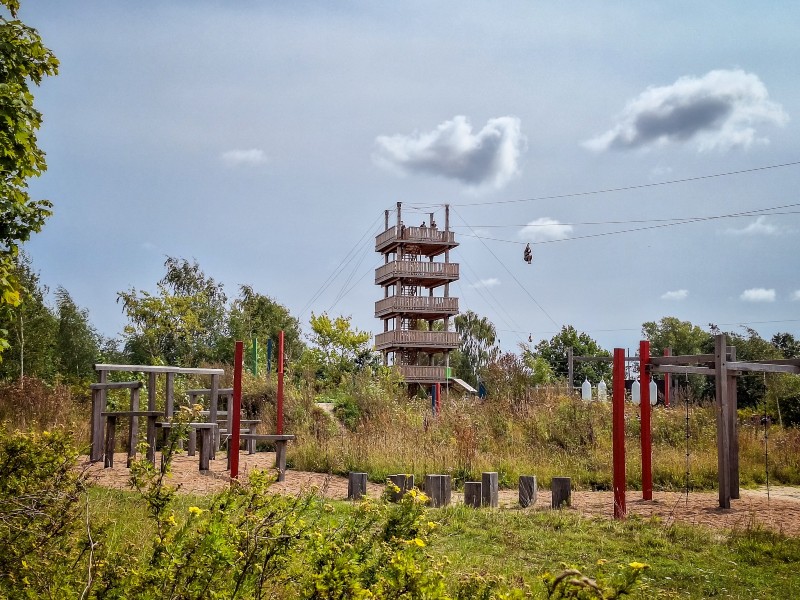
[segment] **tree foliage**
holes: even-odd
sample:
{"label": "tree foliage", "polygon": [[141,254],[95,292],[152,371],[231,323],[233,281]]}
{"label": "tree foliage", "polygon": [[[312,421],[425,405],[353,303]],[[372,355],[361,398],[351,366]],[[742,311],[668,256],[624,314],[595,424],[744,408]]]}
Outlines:
{"label": "tree foliage", "polygon": [[461,344],[457,353],[453,353],[452,361],[451,363],[457,376],[463,379],[472,385],[477,386],[482,371],[486,369],[491,362],[496,359],[500,349],[496,346],[497,340],[496,326],[486,317],[482,317],[473,311],[469,310],[455,317],[454,322],[456,330],[461,335]]}
{"label": "tree foliage", "polygon": [[166,274],[157,284],[157,294],[132,289],[118,293],[117,301],[121,303],[129,321],[123,332],[127,354],[133,362],[178,364],[182,366],[193,367],[204,361],[217,359],[217,350],[226,333],[227,298],[221,285],[204,274],[196,261],[168,257],[165,262]]}
{"label": "tree foliage", "polygon": [[284,347],[285,355],[290,358],[296,358],[300,356],[304,348],[298,319],[292,316],[288,308],[279,303],[269,296],[255,292],[251,286],[241,285],[239,297],[234,301],[230,311],[228,321],[230,350],[225,355],[233,355],[233,340],[248,340],[254,337],[262,343],[271,340],[277,345],[279,331],[284,331]]}
{"label": "tree foliage", "polygon": [[[8,312],[22,301],[21,283],[15,275],[15,262],[20,244],[28,240],[32,233],[40,231],[46,219],[52,213],[49,200],[31,200],[27,184],[28,179],[41,175],[46,169],[45,153],[38,147],[36,133],[42,123],[42,115],[34,106],[34,97],[30,90],[31,84],[39,85],[44,77],[57,74],[58,61],[52,52],[44,46],[38,32],[16,18],[19,5],[18,0],[0,0],[8,14],[0,16],[0,206],[0,313],[8,320]],[[7,329],[0,329],[0,358],[9,345]]]}
{"label": "tree foliage", "polygon": [[[543,340],[536,344],[532,353],[532,358],[541,358],[549,364],[553,374],[557,377],[566,379],[569,373],[568,364],[568,349],[572,348],[573,356],[593,356],[606,357],[611,355],[586,333],[577,331],[572,325],[564,325],[560,331],[549,340]],[[610,378],[611,372],[611,364],[604,362],[575,362],[572,385],[580,386],[584,379],[588,378],[591,382],[596,383],[602,378]]]}
{"label": "tree foliage", "polygon": [[378,363],[377,356],[370,345],[371,333],[352,327],[351,317],[340,316],[333,318],[324,313],[318,315],[312,314],[310,320],[311,331],[310,340],[314,347],[304,353],[302,362],[304,367],[313,369],[330,386],[335,386],[342,382],[343,376],[369,366],[376,367]]}
{"label": "tree foliage", "polygon": [[93,364],[98,360],[100,353],[101,337],[90,323],[88,310],[78,307],[66,289],[59,286],[56,292],[56,301],[58,324],[55,343],[56,348],[58,372],[70,381],[89,380],[94,374]]}

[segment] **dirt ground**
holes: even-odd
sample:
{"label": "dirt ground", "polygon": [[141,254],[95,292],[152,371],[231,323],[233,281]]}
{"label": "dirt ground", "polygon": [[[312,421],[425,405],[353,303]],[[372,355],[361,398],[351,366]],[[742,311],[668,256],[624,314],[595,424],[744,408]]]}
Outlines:
{"label": "dirt ground", "polygon": [[[766,489],[741,491],[741,499],[732,500],[730,510],[719,509],[717,492],[692,492],[688,495],[676,492],[654,492],[652,501],[641,500],[641,492],[629,491],[627,495],[627,514],[645,517],[657,516],[666,524],[679,522],[723,529],[743,528],[758,525],[795,537],[800,537],[800,488],[772,486],[767,497]],[[211,470],[205,475],[198,470],[198,458],[181,455],[174,459],[170,482],[186,494],[206,494],[221,490],[229,484],[224,452],[211,462]],[[273,483],[271,492],[294,495],[314,489],[323,496],[334,499],[347,499],[347,479],[339,476],[288,470],[285,481]],[[613,518],[613,492],[573,491],[571,510],[590,516]],[[81,462],[88,468],[90,477],[97,485],[122,489],[128,487],[129,471],[125,466],[126,454],[115,454],[113,469],[104,469],[102,463],[89,464],[87,456]],[[254,469],[273,470],[275,454],[263,452],[251,455],[240,453],[240,481],[246,482],[248,472]],[[500,507],[511,508],[517,506],[518,490],[500,490]],[[536,504],[527,510],[546,510],[550,508],[551,496],[549,490],[540,490]],[[382,494],[385,486],[369,483],[367,495],[377,497]],[[463,502],[463,496],[453,492],[454,503]]]}

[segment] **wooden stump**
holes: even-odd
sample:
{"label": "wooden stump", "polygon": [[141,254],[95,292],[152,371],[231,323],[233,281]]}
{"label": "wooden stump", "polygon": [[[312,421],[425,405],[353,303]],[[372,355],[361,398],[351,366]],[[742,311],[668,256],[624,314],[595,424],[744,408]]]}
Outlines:
{"label": "wooden stump", "polygon": [[448,475],[433,474],[425,476],[425,492],[429,499],[430,506],[435,507],[441,507],[449,505],[451,498],[451,477]]}
{"label": "wooden stump", "polygon": [[464,505],[475,508],[480,508],[482,501],[482,482],[464,482]]}
{"label": "wooden stump", "polygon": [[524,508],[534,505],[536,501],[538,492],[536,476],[523,476],[525,475],[519,477],[519,505]]}
{"label": "wooden stump", "polygon": [[568,477],[553,477],[551,486],[552,492],[551,508],[560,508],[563,506],[571,506],[571,479]]}
{"label": "wooden stump", "polygon": [[414,474],[397,474],[395,475],[390,475],[389,478],[390,482],[399,488],[399,491],[389,490],[389,500],[392,502],[397,502],[409,491],[414,487]]}
{"label": "wooden stump", "polygon": [[366,495],[367,487],[367,473],[348,472],[348,491],[347,500],[357,500]]}
{"label": "wooden stump", "polygon": [[498,472],[484,472],[482,475],[482,482],[481,501],[482,505],[494,508],[498,507],[499,494],[498,489]]}

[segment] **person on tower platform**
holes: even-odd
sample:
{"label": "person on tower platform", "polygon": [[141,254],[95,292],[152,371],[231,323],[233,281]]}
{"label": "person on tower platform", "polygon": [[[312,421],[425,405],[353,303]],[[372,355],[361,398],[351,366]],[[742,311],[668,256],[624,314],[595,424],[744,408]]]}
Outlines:
{"label": "person on tower platform", "polygon": [[531,264],[532,262],[533,254],[532,256],[532,251],[530,247],[530,244],[528,243],[524,251],[524,259],[526,263]]}

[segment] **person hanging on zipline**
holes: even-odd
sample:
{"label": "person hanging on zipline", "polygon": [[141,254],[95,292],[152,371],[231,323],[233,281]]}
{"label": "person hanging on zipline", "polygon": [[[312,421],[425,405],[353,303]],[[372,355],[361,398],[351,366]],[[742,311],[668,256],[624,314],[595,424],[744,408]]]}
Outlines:
{"label": "person hanging on zipline", "polygon": [[524,259],[526,263],[531,264],[532,262],[533,257],[531,247],[530,249],[530,245],[528,242],[524,251]]}

